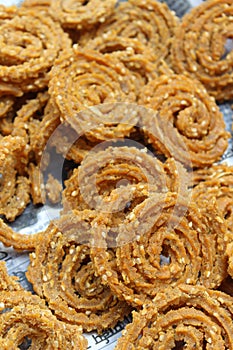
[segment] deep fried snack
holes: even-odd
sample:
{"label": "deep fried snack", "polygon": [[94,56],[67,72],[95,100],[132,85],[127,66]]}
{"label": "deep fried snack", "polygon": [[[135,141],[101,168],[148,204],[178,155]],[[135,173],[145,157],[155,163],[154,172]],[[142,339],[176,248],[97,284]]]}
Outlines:
{"label": "deep fried snack", "polygon": [[41,204],[45,204],[46,198],[45,190],[44,185],[44,178],[40,168],[41,167],[29,162],[28,171],[30,182],[30,192],[32,200],[34,205]]}
{"label": "deep fried snack", "polygon": [[226,226],[215,219],[216,211],[214,205],[210,204],[205,214],[199,212],[196,206],[192,203],[188,203],[186,199],[178,198],[176,193],[154,194],[133,210],[133,215],[119,227],[118,242],[118,247],[110,252],[107,248],[103,238],[101,243],[101,233],[109,229],[103,224],[96,228],[96,243],[100,246],[92,249],[91,253],[98,273],[102,276],[103,282],[108,284],[112,290],[119,298],[123,298],[134,306],[141,306],[161,291],[170,286],[174,287],[182,283],[193,284],[201,284],[209,288],[216,288],[227,275],[227,258],[225,253],[226,247],[225,237],[226,231]]}
{"label": "deep fried snack", "polygon": [[[4,24],[7,21],[11,20],[16,14],[18,10],[19,9],[15,6],[5,7],[4,5],[0,5],[0,25]],[[8,95],[8,92],[11,96],[13,90],[13,95],[18,96],[22,95],[22,94],[19,88],[13,84],[8,84],[3,81],[0,81],[0,96],[4,95]]]}
{"label": "deep fried snack", "polygon": [[135,101],[135,85],[133,77],[121,62],[112,57],[108,57],[93,50],[78,50],[75,46],[72,51],[60,57],[56,62],[51,72],[51,78],[49,86],[49,91],[57,106],[61,115],[60,117],[61,121],[67,121],[75,130],[80,135],[98,126],[95,119],[98,115],[99,108],[96,113],[96,109],[84,110],[88,107],[104,104],[100,108],[100,115],[105,103],[120,102],[131,102]]}
{"label": "deep fried snack", "polygon": [[[15,6],[7,6],[7,7],[1,4],[0,7],[0,24],[2,24],[6,21],[4,20],[9,20],[13,18],[16,14],[18,10],[19,9]],[[0,88],[1,90],[2,88],[2,87]]]}
{"label": "deep fried snack", "polygon": [[29,181],[26,175],[26,168],[28,160],[28,154],[26,144],[24,138],[7,136],[0,139],[0,194],[1,192],[0,201],[0,214],[5,216],[9,221],[12,221],[19,215],[23,212],[26,206],[30,201],[30,186]]}
{"label": "deep fried snack", "polygon": [[59,21],[64,28],[73,28],[79,30],[83,28],[88,28],[94,25],[99,23],[103,23],[106,19],[114,10],[117,0],[90,0],[86,2],[85,1],[67,0],[51,0],[50,11],[53,16]]}
{"label": "deep fried snack", "polygon": [[[193,167],[202,167],[210,165],[220,159],[227,147],[230,135],[226,130],[223,116],[215,102],[208,94],[203,86],[197,80],[181,75],[175,75],[164,76],[152,81],[143,89],[139,103],[153,109],[158,112],[160,121],[160,126],[165,136],[169,133],[167,138],[171,143],[171,148],[173,152],[173,156],[181,162]],[[162,144],[161,146],[151,131],[153,120],[144,118],[144,128],[147,136],[155,149],[158,148],[167,155]],[[190,165],[188,163],[189,159]]]}
{"label": "deep fried snack", "polygon": [[[1,110],[1,115],[0,132],[4,137],[9,135],[16,136],[25,137],[25,142],[26,140],[29,144],[28,140],[29,136],[36,128],[36,126],[43,117],[43,110],[47,102],[48,98],[48,92],[37,93],[27,93],[20,97],[10,96],[3,96],[0,98]],[[37,139],[36,135],[40,132],[36,131],[30,141],[30,143]]]}
{"label": "deep fried snack", "polygon": [[[147,199],[152,191],[156,191],[152,186],[148,189],[148,184],[142,184],[138,184],[128,185],[117,188],[112,190],[109,195],[101,198],[102,203],[98,203],[100,207],[102,206],[101,210],[95,209],[95,213],[100,215],[101,217],[104,216],[104,221],[107,226],[112,228],[111,230],[107,230],[104,228],[102,232],[107,247],[113,248],[118,245],[117,240],[119,233],[119,225],[126,221],[128,217],[134,218],[133,214],[131,215],[132,210],[141,203]],[[63,214],[67,212],[70,213],[70,207],[65,207]],[[88,209],[84,209],[80,211],[87,210]]]}
{"label": "deep fried snack", "polygon": [[225,293],[208,289],[202,286],[196,286],[182,285],[174,289],[168,288],[164,293],[158,293],[150,305],[145,305],[144,309],[139,312],[133,312],[133,322],[127,325],[123,335],[117,342],[116,350],[156,349],[161,350],[184,349],[190,350],[197,349],[231,349],[233,346],[233,324],[232,319],[233,315],[232,308],[233,298]]}
{"label": "deep fried snack", "polygon": [[171,43],[178,20],[172,11],[168,7],[166,4],[161,4],[160,2],[151,0],[144,1],[132,0],[125,2],[120,2],[113,13],[93,33],[88,33],[86,39],[86,36],[81,37],[80,40],[81,46],[90,36],[97,37],[115,30],[117,35],[123,38],[137,39],[145,46],[153,51],[154,55],[159,62],[162,59],[168,59]]}
{"label": "deep fried snack", "polygon": [[11,134],[13,130],[13,125],[11,117],[3,117],[5,118],[1,118],[0,127],[0,136],[7,136],[11,135]]}
{"label": "deep fried snack", "polygon": [[79,148],[78,147],[79,140],[86,138],[92,143],[99,143],[100,141],[104,141],[115,140],[128,137],[134,130],[139,118],[137,105],[123,102],[125,103],[107,103],[101,104],[97,106],[90,107],[76,114],[76,118],[75,122],[71,121],[71,125],[75,125],[76,135],[71,135],[73,138],[76,136],[74,144],[70,149],[68,153],[72,152],[72,147],[77,144],[75,148]]}
{"label": "deep fried snack", "polygon": [[158,67],[155,63],[157,58],[154,54],[154,52],[144,45],[138,40],[133,38],[121,37],[117,35],[115,31],[111,31],[101,36],[97,37],[92,40],[87,41],[83,48],[89,49],[96,50],[103,54],[112,56],[117,58],[131,71],[135,78],[135,81],[137,84],[136,88],[137,94],[147,82],[157,77],[160,71],[156,72]]}
{"label": "deep fried snack", "polygon": [[[138,149],[135,147],[119,146],[121,147],[108,147],[102,150],[98,148],[88,154],[79,167],[74,170],[72,175],[65,183],[65,188],[63,192],[63,203],[65,212],[72,209],[84,210],[85,209],[93,209],[99,212],[117,213],[119,217],[122,210],[128,214],[133,209],[133,198],[143,197],[143,189],[148,191],[148,195],[154,191],[159,192],[176,191],[188,195],[187,191],[189,178],[187,173],[183,167],[173,159],[169,159],[167,162],[163,163],[151,154],[147,153],[147,149]],[[113,194],[117,195],[116,189],[125,191],[126,199],[122,192],[120,207],[114,205],[112,201],[117,199]],[[130,192],[133,197],[130,197]]]}
{"label": "deep fried snack", "polygon": [[35,248],[38,243],[39,235],[44,233],[37,233],[29,235],[30,234],[22,234],[18,232],[15,231],[1,219],[0,220],[0,241],[7,247],[12,247],[18,251],[24,251],[26,250],[31,251],[35,250]]}
{"label": "deep fried snack", "polygon": [[[28,303],[28,295],[24,295],[23,301],[19,301],[19,305],[13,306],[13,308],[9,298],[5,302],[6,308],[11,308],[10,311],[2,313],[0,317],[1,324],[0,329],[0,343],[3,347],[5,344],[7,349],[17,350],[22,345],[26,345],[29,338],[31,343],[27,349],[42,349],[46,350],[53,349],[60,349],[65,346],[66,349],[75,350],[87,349],[87,340],[82,336],[80,327],[66,324],[58,321],[55,316],[53,316],[50,310],[41,308],[36,305]],[[4,299],[5,296],[0,293],[0,297]],[[9,343],[12,346],[9,348]]]}
{"label": "deep fried snack", "polygon": [[18,282],[18,281],[17,277],[8,275],[5,262],[1,261],[0,262],[0,291],[19,291],[23,290],[23,288]]}
{"label": "deep fried snack", "polygon": [[41,123],[44,117],[45,113],[45,109],[49,99],[49,96],[47,92],[41,92],[43,93],[38,93],[36,97],[28,100],[24,103],[20,109],[16,112],[16,116],[13,122],[12,136],[19,136],[25,138],[28,146],[28,152],[30,152],[30,160],[33,161],[37,157],[39,152],[42,152],[41,148],[43,144],[38,149],[38,138],[40,138],[41,128]]}
{"label": "deep fried snack", "polygon": [[[49,98],[42,114],[42,118],[41,121],[38,126],[37,135],[34,132],[33,143],[33,151],[36,162],[36,164],[39,164],[40,162],[45,163],[45,162],[46,155],[45,154],[47,145],[49,142],[50,137],[51,137],[60,124],[60,115],[59,111],[54,103],[51,98]],[[42,167],[46,166],[46,164],[41,164]],[[47,158],[46,161],[47,163]]]}
{"label": "deep fried snack", "polygon": [[[27,205],[30,201],[30,184],[28,178],[24,176],[16,176],[16,178],[11,178],[11,181],[8,181],[5,187],[5,183],[3,189],[1,188],[1,195],[3,195],[0,202],[1,207],[0,208],[0,214],[4,216],[8,221],[14,221],[16,217],[22,214]],[[3,178],[6,178],[5,174],[3,174]],[[0,183],[1,187],[2,187],[2,183]]]}
{"label": "deep fried snack", "polygon": [[228,258],[228,273],[233,276],[233,213],[233,167],[228,165],[220,164],[196,173],[196,178],[200,180],[204,180],[195,187],[192,192],[193,198],[198,205],[204,206],[211,200],[216,200],[218,211],[218,216],[216,219],[225,223],[228,231],[226,239],[230,240],[226,251]]}
{"label": "deep fried snack", "polygon": [[[223,219],[226,223],[229,233],[233,236],[233,166],[223,165],[215,165],[208,169],[200,171],[200,176],[205,179],[195,187],[192,192],[193,199],[198,203],[203,203],[202,207],[211,200],[215,198],[220,216],[219,220]],[[198,174],[198,172],[195,173]]]}
{"label": "deep fried snack", "polygon": [[49,79],[48,74],[56,59],[61,51],[71,48],[71,42],[66,33],[64,33],[59,24],[55,22],[49,17],[39,11],[31,9],[24,8],[18,9],[12,19],[3,21],[0,28],[0,42],[1,46],[0,61],[0,75],[1,95],[10,95],[21,96],[23,92],[40,90],[46,87]]}
{"label": "deep fried snack", "polygon": [[44,204],[46,200],[45,186],[43,172],[47,167],[49,163],[49,155],[46,151],[46,145],[50,137],[53,133],[60,123],[59,113],[52,103],[47,92],[38,93],[36,97],[27,101],[17,113],[14,121],[12,135],[17,135],[24,138],[27,142],[27,149],[29,154],[27,167],[27,171],[30,181],[30,193],[32,198],[33,204]]}
{"label": "deep fried snack", "polygon": [[1,108],[0,115],[1,120],[0,127],[0,135],[4,136],[8,136],[11,135],[14,127],[13,123],[18,109],[21,107],[21,103],[23,103],[24,97],[18,98],[14,96],[10,95],[0,96],[0,110]]}
{"label": "deep fried snack", "polygon": [[197,169],[192,172],[193,186],[195,186],[202,182],[207,180],[211,180],[211,178],[217,178],[223,176],[220,174],[227,173],[228,173],[232,171],[232,167],[230,166],[226,163],[222,163],[218,164],[213,164],[212,166],[205,168],[201,169]]}
{"label": "deep fried snack", "polygon": [[228,39],[232,40],[232,27],[233,5],[232,0],[209,0],[194,8],[182,18],[181,25],[177,28],[174,40],[172,46],[172,65],[175,71],[179,73],[190,75],[198,79],[206,87],[207,91],[219,101],[225,100],[229,100],[233,98],[233,58],[232,51],[228,52],[226,44]]}
{"label": "deep fried snack", "polygon": [[[83,350],[87,348],[87,342],[82,335],[82,328],[72,325],[66,324],[57,320],[56,318],[46,306],[43,300],[27,291],[23,290],[21,286],[16,282],[15,278],[8,275],[5,266],[2,262],[0,268],[0,276],[4,279],[4,283],[0,282],[0,341],[1,349],[18,349],[27,344],[27,349],[59,349],[63,348],[71,350]],[[5,286],[6,281],[9,285]]]}
{"label": "deep fried snack", "polygon": [[103,285],[100,278],[95,275],[93,264],[90,258],[90,250],[89,246],[92,238],[91,227],[92,220],[95,219],[95,213],[86,211],[81,214],[77,212],[66,216],[62,216],[58,221],[51,222],[45,233],[38,242],[35,252],[31,254],[30,258],[31,262],[27,272],[27,276],[37,294],[47,300],[49,308],[53,310],[56,316],[66,322],[77,325],[82,325],[86,331],[97,329],[99,332],[106,328],[113,326],[130,311],[130,307],[124,302],[119,301],[112,293],[108,287]]}

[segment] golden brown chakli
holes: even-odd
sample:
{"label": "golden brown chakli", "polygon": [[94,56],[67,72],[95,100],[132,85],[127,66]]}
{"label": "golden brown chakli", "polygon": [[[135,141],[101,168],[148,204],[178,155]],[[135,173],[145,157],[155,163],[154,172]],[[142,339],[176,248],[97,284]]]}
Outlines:
{"label": "golden brown chakli", "polygon": [[[0,343],[1,349],[19,349],[20,346],[27,345],[29,349],[60,349],[64,347],[68,350],[83,350],[87,348],[87,341],[82,335],[82,327],[61,323],[46,306],[45,301],[25,290],[16,282],[15,278],[8,275],[5,265],[1,262],[0,265],[0,274],[1,278],[0,287]],[[30,339],[30,343],[26,342]]]}
{"label": "golden brown chakli", "polygon": [[202,3],[198,6],[193,8],[189,13],[185,15],[182,19],[181,25],[177,27],[172,46],[172,66],[176,72],[188,75],[198,79],[206,87],[207,91],[219,101],[228,100],[233,98],[233,52],[227,48],[227,40],[232,40],[233,12],[233,5],[231,0],[210,0]]}
{"label": "golden brown chakli", "polygon": [[185,348],[189,350],[206,348],[211,349],[231,349],[233,345],[232,342],[233,333],[232,310],[232,297],[222,292],[211,290],[201,286],[182,285],[176,288],[167,288],[163,293],[158,293],[151,304],[147,304],[139,313],[133,313],[133,323],[127,326],[122,337],[117,342],[116,350],[159,349],[171,350],[177,348]]}

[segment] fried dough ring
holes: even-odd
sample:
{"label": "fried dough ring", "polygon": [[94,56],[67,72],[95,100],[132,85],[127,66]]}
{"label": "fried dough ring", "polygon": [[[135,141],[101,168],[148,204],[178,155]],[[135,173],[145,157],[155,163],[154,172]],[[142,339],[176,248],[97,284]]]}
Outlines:
{"label": "fried dough ring", "polygon": [[[65,181],[65,188],[63,192],[63,202],[64,210],[67,211],[74,209],[82,210],[87,209],[93,209],[97,211],[121,216],[122,211],[129,214],[132,209],[135,199],[146,195],[146,197],[155,191],[158,192],[176,191],[180,193],[188,195],[188,175],[184,168],[177,162],[173,158],[164,163],[152,155],[146,152],[146,149],[138,149],[134,147],[119,146],[121,147],[108,147],[103,150],[97,148],[97,150],[89,153],[78,168],[74,170],[70,178]],[[121,192],[121,201],[117,200]],[[114,207],[114,199],[117,203]]]}
{"label": "fried dough ring", "polygon": [[172,66],[176,72],[189,75],[196,78],[206,87],[207,91],[219,101],[225,100],[229,100],[233,98],[233,54],[232,49],[229,53],[225,47],[226,39],[232,39],[233,33],[233,24],[232,20],[233,12],[233,5],[231,0],[213,0],[205,2],[194,8],[182,18],[181,25],[177,28],[172,48]]}
{"label": "fried dough ring", "polygon": [[215,220],[216,208],[211,204],[205,214],[200,214],[195,205],[182,198],[178,198],[176,192],[165,194],[153,194],[133,211],[134,218],[131,217],[119,227],[118,246],[115,251],[108,251],[106,243],[104,249],[104,238],[101,242],[101,232],[108,231],[108,226],[96,227],[96,244],[100,247],[93,248],[91,252],[98,273],[102,276],[103,282],[108,284],[113,291],[119,298],[123,298],[135,306],[141,306],[161,291],[170,286],[174,287],[182,283],[193,284],[202,284],[209,288],[216,288],[227,275],[227,258],[225,253],[226,247],[225,237],[226,231],[225,225]]}
{"label": "fried dough ring", "polygon": [[163,350],[161,349],[171,350],[177,348],[184,348],[188,350],[199,349],[231,349],[233,345],[232,339],[233,335],[232,310],[231,306],[233,301],[232,297],[222,292],[211,290],[201,286],[196,286],[182,285],[174,289],[168,288],[164,293],[158,293],[151,304],[145,306],[143,310],[133,313],[133,322],[127,326],[124,335],[119,339],[115,350],[121,350],[154,349]]}
{"label": "fried dough ring", "polygon": [[78,29],[87,28],[96,24],[104,22],[107,17],[114,11],[114,7],[117,1],[115,0],[90,0],[85,3],[84,1],[68,0],[51,0],[50,11],[53,16],[61,23],[63,27],[67,28],[71,28]]}
{"label": "fried dough ring", "polygon": [[[49,86],[49,91],[59,110],[61,122],[66,121],[72,126],[79,136],[91,131],[93,129],[93,134],[95,134],[95,130],[104,116],[105,104],[119,102],[135,102],[135,85],[133,77],[121,62],[111,57],[107,57],[93,50],[78,50],[75,46],[73,50],[65,55],[61,55],[60,59],[56,61],[51,73],[51,78]],[[129,131],[124,129],[120,123],[121,132],[127,135]],[[130,122],[130,118],[125,123],[123,118],[124,125],[130,125],[130,129],[133,127]],[[109,124],[112,123],[111,112]]]}
{"label": "fried dough ring", "polygon": [[[137,39],[145,46],[152,50],[157,60],[165,59],[169,61],[169,53],[172,39],[174,35],[175,29],[178,23],[178,20],[172,11],[171,12],[166,4],[151,0],[147,0],[146,2],[134,0],[130,0],[126,2],[120,2],[113,13],[108,17],[104,23],[99,26],[95,32],[93,30],[93,36],[98,37],[115,30],[117,35],[123,38]],[[91,33],[87,33],[87,37],[82,35],[80,45],[89,38],[90,40]]]}
{"label": "fried dough ring", "polygon": [[151,80],[156,78],[159,74],[159,68],[156,64],[157,57],[155,56],[154,52],[144,45],[137,39],[118,36],[115,31],[111,31],[101,36],[98,36],[94,39],[87,41],[83,48],[89,49],[96,50],[103,54],[108,55],[115,57],[125,65],[131,72],[135,78],[136,86],[136,94],[138,95],[140,91],[146,83]]}
{"label": "fried dough ring", "polygon": [[22,8],[17,10],[12,19],[3,21],[1,25],[0,32],[1,53],[0,54],[0,85],[2,85],[1,94],[8,94],[19,96],[28,91],[38,91],[46,87],[49,81],[48,74],[56,59],[61,51],[71,48],[71,42],[67,34],[64,33],[59,24],[55,22],[49,17],[38,11],[33,11],[33,9]]}
{"label": "fried dough ring", "polygon": [[[172,75],[164,76],[152,81],[143,89],[139,103],[156,111],[159,115],[161,121],[160,125],[164,133],[172,142],[171,146],[174,156],[181,162],[186,163],[187,166],[198,167],[202,167],[210,165],[220,159],[227,147],[230,134],[226,131],[223,116],[215,102],[208,94],[205,89],[198,81],[182,75]],[[152,120],[144,119],[145,130],[148,137],[153,146],[160,149],[162,153],[166,151],[153,136],[150,125],[155,117],[152,116]],[[186,158],[185,153],[188,153],[190,164]]]}
{"label": "fried dough ring", "polygon": [[106,328],[113,326],[129,312],[130,308],[125,302],[119,301],[112,293],[108,287],[103,285],[100,277],[96,277],[92,261],[90,259],[90,250],[89,246],[92,238],[91,229],[91,222],[95,217],[95,213],[86,211],[82,213],[75,212],[67,216],[63,216],[57,221],[51,222],[44,235],[39,240],[34,253],[30,255],[31,263],[26,274],[29,281],[31,282],[36,293],[47,300],[49,308],[53,310],[57,317],[69,323],[77,325],[82,325],[87,332],[95,329],[99,332]]}
{"label": "fried dough ring", "polygon": [[30,338],[31,344],[27,349],[61,349],[64,345],[66,349],[74,350],[87,349],[87,342],[81,334],[83,328],[59,322],[56,318],[46,306],[44,301],[37,296],[33,295],[29,292],[24,290],[16,281],[14,277],[8,275],[5,264],[1,263],[0,268],[1,281],[0,284],[0,341],[1,349],[12,349],[16,350]]}

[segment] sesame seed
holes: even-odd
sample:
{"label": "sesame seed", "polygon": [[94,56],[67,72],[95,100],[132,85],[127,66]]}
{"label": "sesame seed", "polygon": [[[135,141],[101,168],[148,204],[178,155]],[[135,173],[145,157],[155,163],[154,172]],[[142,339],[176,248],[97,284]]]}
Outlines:
{"label": "sesame seed", "polygon": [[46,282],[48,281],[48,279],[46,275],[43,276],[43,281]]}

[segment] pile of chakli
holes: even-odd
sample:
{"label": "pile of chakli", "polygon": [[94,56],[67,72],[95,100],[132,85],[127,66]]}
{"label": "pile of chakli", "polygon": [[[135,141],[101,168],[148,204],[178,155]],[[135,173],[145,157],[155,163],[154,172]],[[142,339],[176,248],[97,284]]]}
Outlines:
{"label": "pile of chakli", "polygon": [[87,341],[82,334],[82,327],[73,325],[59,321],[47,307],[44,300],[37,296],[23,289],[14,277],[8,275],[5,264],[1,261],[0,266],[0,326],[0,341],[1,349],[5,350],[10,349],[28,348],[37,349],[60,349],[64,347],[69,350],[74,349],[79,350],[86,349],[87,345]]}
{"label": "pile of chakli", "polygon": [[[227,150],[229,135],[217,102],[232,99],[233,56],[224,45],[232,38],[233,5],[231,0],[209,0],[193,9],[180,20],[165,4],[152,0],[132,0],[118,3],[114,0],[92,0],[85,2],[54,0],[25,0],[20,8],[0,6],[0,214],[0,240],[7,247],[11,246],[18,251],[30,250],[30,263],[26,275],[37,295],[30,294],[8,275],[4,266],[0,264],[0,343],[2,349],[22,347],[45,349],[86,349],[87,345],[81,333],[96,330],[100,333],[115,325],[133,310],[133,320],[117,344],[116,349],[233,349],[232,296],[220,290],[233,273],[232,206],[232,166],[216,164]],[[29,235],[14,232],[9,223],[21,215],[31,200],[34,205],[62,202],[59,218],[52,220],[44,231]],[[51,149],[62,159],[62,164],[70,164],[64,177],[63,168],[56,178],[49,170],[53,161]]]}

